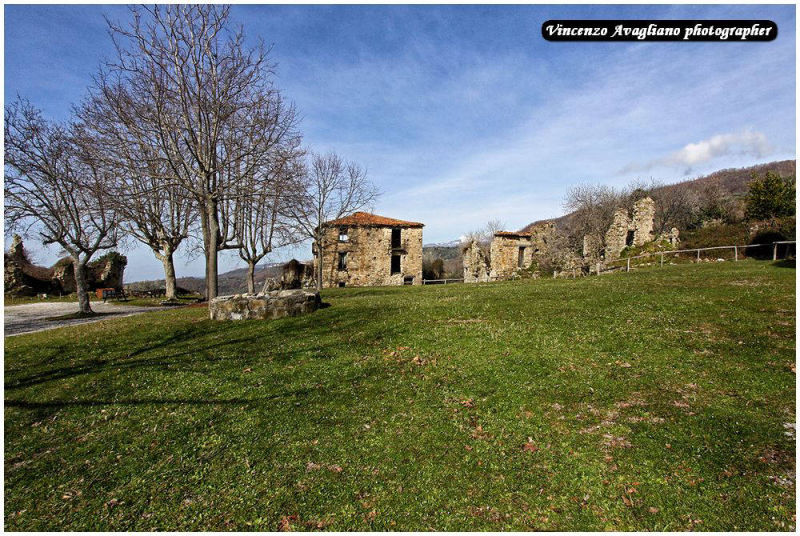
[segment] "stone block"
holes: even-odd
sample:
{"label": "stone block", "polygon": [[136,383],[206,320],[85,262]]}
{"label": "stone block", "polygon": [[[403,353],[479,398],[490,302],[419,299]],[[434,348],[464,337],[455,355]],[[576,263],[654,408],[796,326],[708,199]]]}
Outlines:
{"label": "stone block", "polygon": [[290,316],[298,316],[313,312],[320,307],[321,301],[319,292],[298,289],[295,290],[272,291],[255,295],[235,295],[223,296],[212,299],[209,303],[209,315],[212,320],[218,320],[275,319]]}

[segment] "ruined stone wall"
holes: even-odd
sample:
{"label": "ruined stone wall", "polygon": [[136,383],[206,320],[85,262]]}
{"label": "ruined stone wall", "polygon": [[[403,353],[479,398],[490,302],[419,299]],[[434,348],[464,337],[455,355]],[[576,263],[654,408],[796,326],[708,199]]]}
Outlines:
{"label": "ruined stone wall", "polygon": [[[533,259],[533,249],[530,236],[521,235],[511,236],[505,236],[496,234],[493,239],[491,244],[490,259],[491,266],[490,275],[490,279],[495,280],[507,279],[513,277],[518,270],[530,267]],[[519,257],[520,248],[524,248],[523,253],[522,265],[520,268]]]}
{"label": "ruined stone wall", "polygon": [[532,249],[532,261],[535,262],[552,254],[552,248],[555,244],[557,236],[557,231],[553,222],[544,222],[535,226],[530,229],[531,236],[530,241]]}
{"label": "ruined stone wall", "polygon": [[[348,238],[346,242],[339,241],[339,227],[331,227],[325,230],[325,243],[323,263],[323,287],[352,286],[380,286],[403,285],[406,277],[413,278],[412,285],[422,285],[422,228],[401,227],[401,248],[393,250],[391,246],[392,227],[357,226],[348,228]],[[400,274],[391,274],[391,260],[393,254],[400,254]],[[338,270],[339,253],[347,252],[347,270]]]}
{"label": "ruined stone wall", "polygon": [[614,212],[612,222],[607,231],[605,237],[605,258],[608,260],[619,258],[621,252],[626,246],[627,236],[631,226],[631,221],[625,209],[618,209]]}
{"label": "ruined stone wall", "polygon": [[653,233],[655,213],[655,203],[651,197],[646,197],[639,200],[634,204],[631,222],[631,228],[634,232],[634,237],[633,246],[640,246],[652,241],[654,237]]}
{"label": "ruined stone wall", "polygon": [[[34,265],[27,259],[21,239],[16,235],[9,252],[4,255],[4,278],[5,292],[14,295],[34,295],[38,293],[58,293],[69,294],[76,291],[73,264],[71,258],[62,258],[51,268]],[[115,252],[111,252],[87,264],[87,284],[90,291],[100,288],[109,288],[122,289],[124,270],[127,263],[126,257]]]}
{"label": "ruined stone wall", "polygon": [[475,240],[462,250],[463,257],[464,277],[464,283],[484,282],[489,281],[489,275],[490,269],[489,260],[480,245]]}
{"label": "ruined stone wall", "polygon": [[299,289],[293,290],[280,290],[254,295],[237,295],[223,296],[212,299],[209,303],[209,315],[212,320],[250,320],[254,319],[263,320],[304,315],[315,311],[320,307],[321,301],[319,292]]}

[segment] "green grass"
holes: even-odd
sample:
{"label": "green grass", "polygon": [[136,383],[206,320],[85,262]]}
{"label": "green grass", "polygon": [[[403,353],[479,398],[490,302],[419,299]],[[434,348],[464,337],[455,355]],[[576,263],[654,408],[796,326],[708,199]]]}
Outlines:
{"label": "green grass", "polygon": [[[44,302],[44,303],[55,302],[77,302],[77,295],[73,293],[62,296],[56,296],[49,293],[47,299],[41,299],[37,296],[12,296],[8,294],[4,294],[4,306],[10,306]],[[90,301],[95,301],[94,297],[90,295]]]}
{"label": "green grass", "polygon": [[331,306],[307,316],[273,321],[210,322],[205,307],[184,308],[10,338],[5,341],[5,529],[10,530],[276,530],[280,528],[342,530],[793,530],[795,522],[795,446],[783,423],[795,423],[795,270],[762,261],[658,267],[575,280],[530,280],[490,284],[331,290],[322,295]]}

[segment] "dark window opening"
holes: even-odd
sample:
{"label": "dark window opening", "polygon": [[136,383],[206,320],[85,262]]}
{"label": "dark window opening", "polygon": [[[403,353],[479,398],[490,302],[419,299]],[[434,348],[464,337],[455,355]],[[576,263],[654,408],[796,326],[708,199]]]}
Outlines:
{"label": "dark window opening", "polygon": [[346,283],[344,282],[339,282],[338,285],[338,287],[343,288],[345,287]]}
{"label": "dark window opening", "polygon": [[525,247],[519,247],[518,258],[518,267],[522,268],[524,265],[524,257]]}
{"label": "dark window opening", "polygon": [[392,255],[391,260],[391,274],[399,274],[401,271],[401,255]]}
{"label": "dark window opening", "polygon": [[413,285],[414,277],[415,276],[405,276],[404,279],[404,285]]}
{"label": "dark window opening", "polygon": [[391,246],[393,249],[396,248],[400,248],[401,246],[401,229],[392,229],[391,240]]}
{"label": "dark window opening", "polygon": [[633,230],[629,230],[627,233],[626,240],[626,246],[629,246],[633,245],[634,239],[634,234],[635,234]]}
{"label": "dark window opening", "polygon": [[347,252],[340,252],[338,255],[338,270],[347,270]]}
{"label": "dark window opening", "polygon": [[348,229],[346,228],[341,228],[339,231],[339,241],[342,242],[347,242],[348,240]]}

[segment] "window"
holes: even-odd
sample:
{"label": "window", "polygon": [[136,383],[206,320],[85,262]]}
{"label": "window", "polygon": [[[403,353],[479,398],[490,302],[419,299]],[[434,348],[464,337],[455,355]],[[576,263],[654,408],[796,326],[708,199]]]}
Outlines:
{"label": "window", "polygon": [[518,256],[518,267],[521,268],[524,266],[524,257],[525,247],[519,247]]}
{"label": "window", "polygon": [[405,276],[403,282],[404,285],[413,285],[414,277],[415,276]]}
{"label": "window", "polygon": [[391,240],[391,247],[394,249],[401,248],[401,229],[392,229]]}
{"label": "window", "polygon": [[633,230],[629,230],[627,233],[626,240],[626,246],[632,246],[634,241],[634,236],[635,234]]}
{"label": "window", "polygon": [[339,252],[338,255],[338,270],[347,270],[347,252]]}
{"label": "window", "polygon": [[343,288],[347,285],[346,284],[345,282],[339,282],[338,285],[338,287]]}
{"label": "window", "polygon": [[348,229],[346,228],[340,228],[339,233],[339,241],[342,242],[347,242],[348,240]]}
{"label": "window", "polygon": [[399,255],[392,255],[391,260],[391,274],[399,274],[401,271],[401,256]]}

